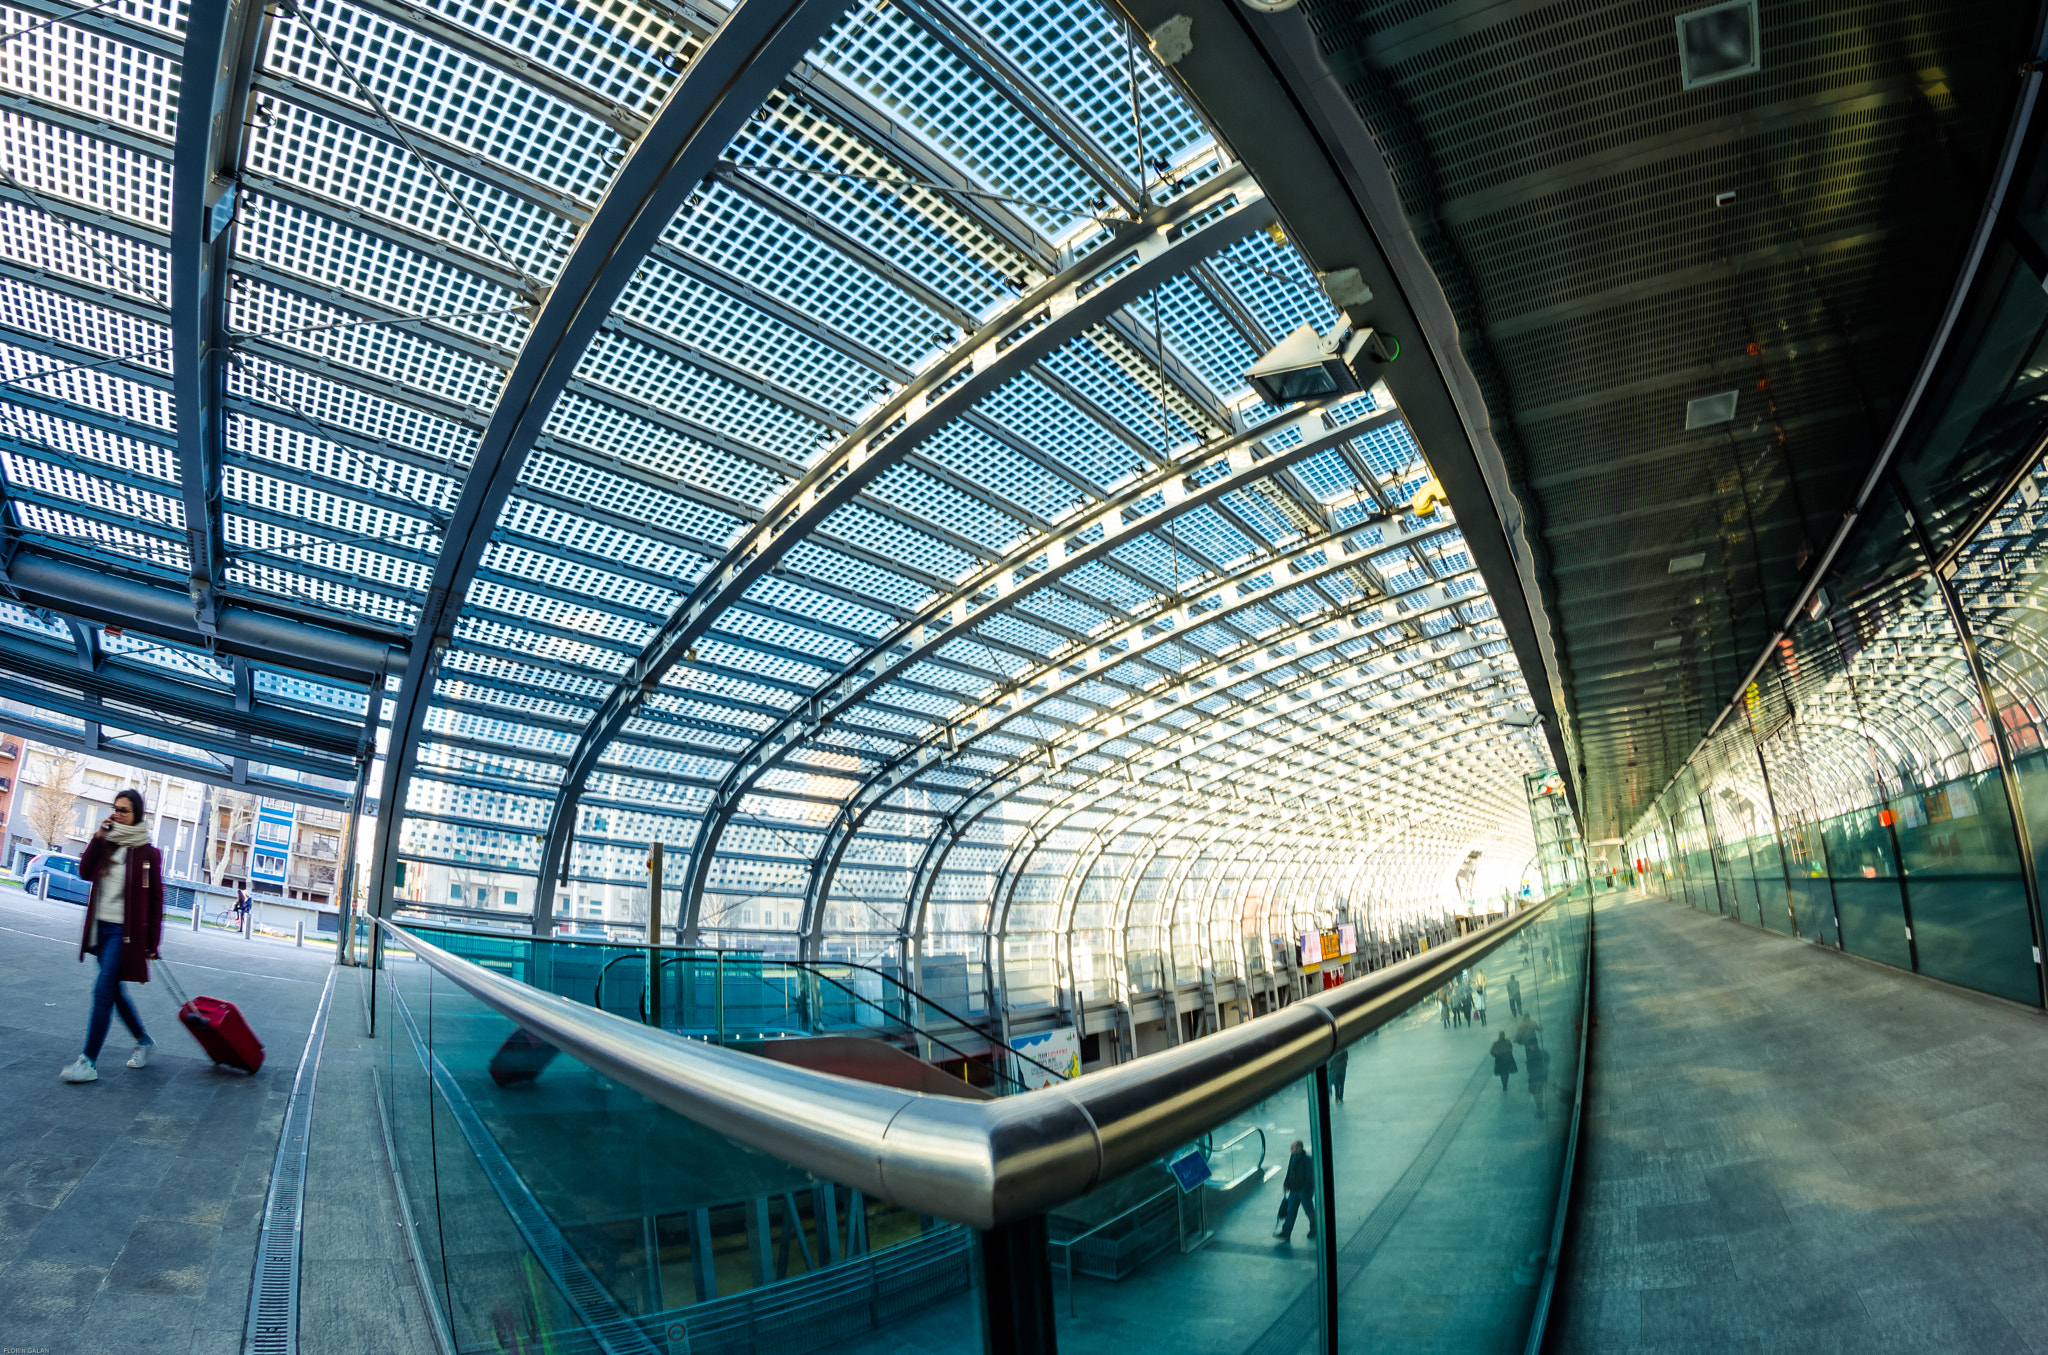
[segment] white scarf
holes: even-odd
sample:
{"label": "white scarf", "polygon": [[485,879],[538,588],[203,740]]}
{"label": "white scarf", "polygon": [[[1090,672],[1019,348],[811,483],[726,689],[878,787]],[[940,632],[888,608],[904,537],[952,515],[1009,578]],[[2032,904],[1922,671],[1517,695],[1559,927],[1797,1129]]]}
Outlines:
{"label": "white scarf", "polygon": [[146,824],[138,823],[123,825],[117,824],[111,827],[107,834],[108,839],[116,845],[123,848],[132,848],[149,844],[150,834]]}

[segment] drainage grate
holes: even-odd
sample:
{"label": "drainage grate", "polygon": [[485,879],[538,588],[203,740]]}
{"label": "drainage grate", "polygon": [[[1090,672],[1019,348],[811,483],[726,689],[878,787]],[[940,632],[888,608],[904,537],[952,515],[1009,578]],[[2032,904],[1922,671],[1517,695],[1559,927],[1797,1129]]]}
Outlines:
{"label": "drainage grate", "polygon": [[244,1355],[296,1355],[303,1203],[310,1120],[317,1069],[336,971],[331,968],[294,1081],[283,1124],[264,1211],[243,1345]]}

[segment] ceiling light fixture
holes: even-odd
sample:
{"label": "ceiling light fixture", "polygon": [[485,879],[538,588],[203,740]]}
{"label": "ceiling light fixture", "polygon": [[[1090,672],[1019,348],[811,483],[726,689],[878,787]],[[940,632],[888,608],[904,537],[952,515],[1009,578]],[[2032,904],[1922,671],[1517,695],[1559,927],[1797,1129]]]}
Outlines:
{"label": "ceiling light fixture", "polygon": [[1755,0],[1733,0],[1679,15],[1675,22],[1681,67],[1682,87],[1687,90],[1760,71],[1760,39],[1758,9]]}
{"label": "ceiling light fixture", "polygon": [[1735,416],[1739,391],[1732,390],[1689,400],[1686,406],[1686,429],[1690,431],[1714,426],[1732,421]]}

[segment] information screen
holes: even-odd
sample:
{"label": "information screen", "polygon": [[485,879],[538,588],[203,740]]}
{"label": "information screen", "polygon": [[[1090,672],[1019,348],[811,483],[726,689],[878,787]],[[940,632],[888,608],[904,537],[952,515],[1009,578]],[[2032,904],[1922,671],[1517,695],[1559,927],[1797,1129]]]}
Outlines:
{"label": "information screen", "polygon": [[1184,1193],[1192,1192],[1211,1177],[1209,1163],[1199,1150],[1191,1150],[1171,1163],[1170,1170]]}

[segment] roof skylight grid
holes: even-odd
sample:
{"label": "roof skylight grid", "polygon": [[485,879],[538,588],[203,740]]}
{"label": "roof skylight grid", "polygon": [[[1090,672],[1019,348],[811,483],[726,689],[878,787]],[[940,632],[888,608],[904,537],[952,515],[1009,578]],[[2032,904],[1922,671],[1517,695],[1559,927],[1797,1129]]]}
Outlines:
{"label": "roof skylight grid", "polygon": [[[1056,265],[1054,250],[1118,215],[1137,174],[1154,201],[1219,167],[1206,133],[1147,55],[1135,61],[1141,108],[1132,118],[1130,38],[1108,12],[1082,0],[930,5],[855,13],[734,141],[619,303],[504,503],[441,669],[400,850],[416,859],[531,873],[567,756],[618,677],[733,540],[863,413]],[[475,443],[538,300],[624,154],[696,50],[673,14],[431,2],[410,26],[329,0],[271,18],[244,159],[231,326],[256,333],[228,367],[223,496],[231,582],[310,610],[409,628]],[[913,924],[919,870],[933,865],[932,948],[972,948],[1006,869],[1043,881],[1048,918],[1082,882],[1097,835],[1149,812],[1140,842],[1191,830],[1216,777],[1281,788],[1324,773],[1283,751],[1327,740],[1345,691],[1297,709],[1289,692],[1374,642],[1356,631],[1296,630],[1359,596],[1348,566],[1210,621],[1159,613],[1286,543],[1320,537],[1324,503],[1364,521],[1372,502],[1343,453],[1325,452],[1228,499],[1147,524],[1051,585],[985,595],[941,647],[800,738],[747,792],[721,843],[701,923],[747,944],[784,944],[796,929],[886,938]],[[691,850],[713,788],[755,740],[968,572],[1009,557],[1003,585],[1091,541],[1043,532],[1214,433],[1261,343],[1335,314],[1291,247],[1263,234],[1164,284],[954,419],[750,586],[601,751],[566,844],[568,879],[631,883],[649,837]],[[134,312],[137,293],[166,295],[171,61],[142,53],[160,80],[110,117],[103,37],[60,29],[31,43],[36,97],[124,125],[109,143],[54,105],[33,138],[0,119],[0,167],[67,216],[48,217],[0,174],[0,258],[68,282],[0,281],[1,379],[117,354],[130,361],[0,389],[0,461],[15,525],[72,555],[129,554],[182,573],[182,516],[161,345],[168,333]],[[851,838],[820,912],[805,897],[837,806],[852,803]],[[1420,469],[1398,424],[1362,442],[1376,475]],[[1129,654],[1096,652],[1133,614],[1153,617]],[[1447,572],[1470,568],[1458,537],[1430,540],[1427,557]],[[1242,700],[1281,704],[1242,728],[1218,721]],[[1053,833],[1039,854],[1007,851],[1032,827]],[[948,721],[976,725],[960,752],[948,747]],[[1406,618],[1428,633],[1455,623],[1436,611]],[[80,203],[136,224],[99,229]],[[1415,554],[1385,570],[1419,584]]]}
{"label": "roof skylight grid", "polygon": [[607,185],[622,138],[609,126],[544,94],[534,86],[479,65],[476,61],[376,14],[330,0],[311,0],[292,15],[273,19],[261,66],[355,106],[385,115],[593,202]]}
{"label": "roof skylight grid", "polygon": [[244,270],[261,264],[308,283],[428,321],[405,326],[422,333],[449,329],[512,353],[523,343],[526,328],[525,297],[433,256],[397,245],[371,232],[252,191],[238,199],[235,258]]}
{"label": "roof skylight grid", "polygon": [[728,152],[737,165],[732,181],[772,208],[781,202],[853,237],[943,299],[951,317],[976,317],[1037,279],[1039,267],[981,224],[972,210],[955,197],[924,188],[896,186],[915,181],[898,162],[800,97],[772,99],[766,117],[747,125]]}
{"label": "roof skylight grid", "polygon": [[461,166],[436,162],[431,168],[399,143],[388,126],[378,135],[273,94],[266,94],[252,129],[246,160],[253,188],[277,193],[293,188],[331,206],[346,220],[403,232],[408,241],[433,242],[474,266],[518,269],[542,283],[551,282],[575,233],[576,221],[497,184],[466,174]]}
{"label": "roof skylight grid", "polygon": [[[170,292],[167,251],[128,234],[58,217],[28,203],[0,200],[0,257],[44,272],[167,309]],[[4,191],[5,177],[0,174],[0,191]]]}
{"label": "roof skylight grid", "polygon": [[408,396],[445,411],[489,410],[495,403],[505,375],[504,364],[466,353],[413,327],[367,322],[364,316],[243,276],[229,290],[229,326],[320,362],[327,361],[407,388]]}
{"label": "roof skylight grid", "polygon": [[853,11],[819,47],[820,63],[917,132],[981,183],[1018,201],[1009,205],[1049,237],[1060,234],[1076,217],[1085,214],[1097,190],[1090,178],[1015,105],[984,80],[981,72],[937,42],[902,9],[861,7]]}
{"label": "roof skylight grid", "polygon": [[460,0],[429,0],[421,6],[469,29],[515,57],[515,64],[531,60],[637,113],[652,113],[679,72],[702,46],[692,32],[650,8],[622,5],[599,8],[582,6],[479,5]]}
{"label": "roof skylight grid", "polygon": [[14,107],[0,108],[0,166],[13,186],[99,210],[162,231],[168,231],[170,168],[167,159],[140,149],[115,144]]}
{"label": "roof skylight grid", "polygon": [[0,326],[20,334],[44,338],[77,351],[84,362],[108,355],[133,366],[166,373],[170,370],[168,328],[111,307],[96,305],[13,278],[0,277]]}

